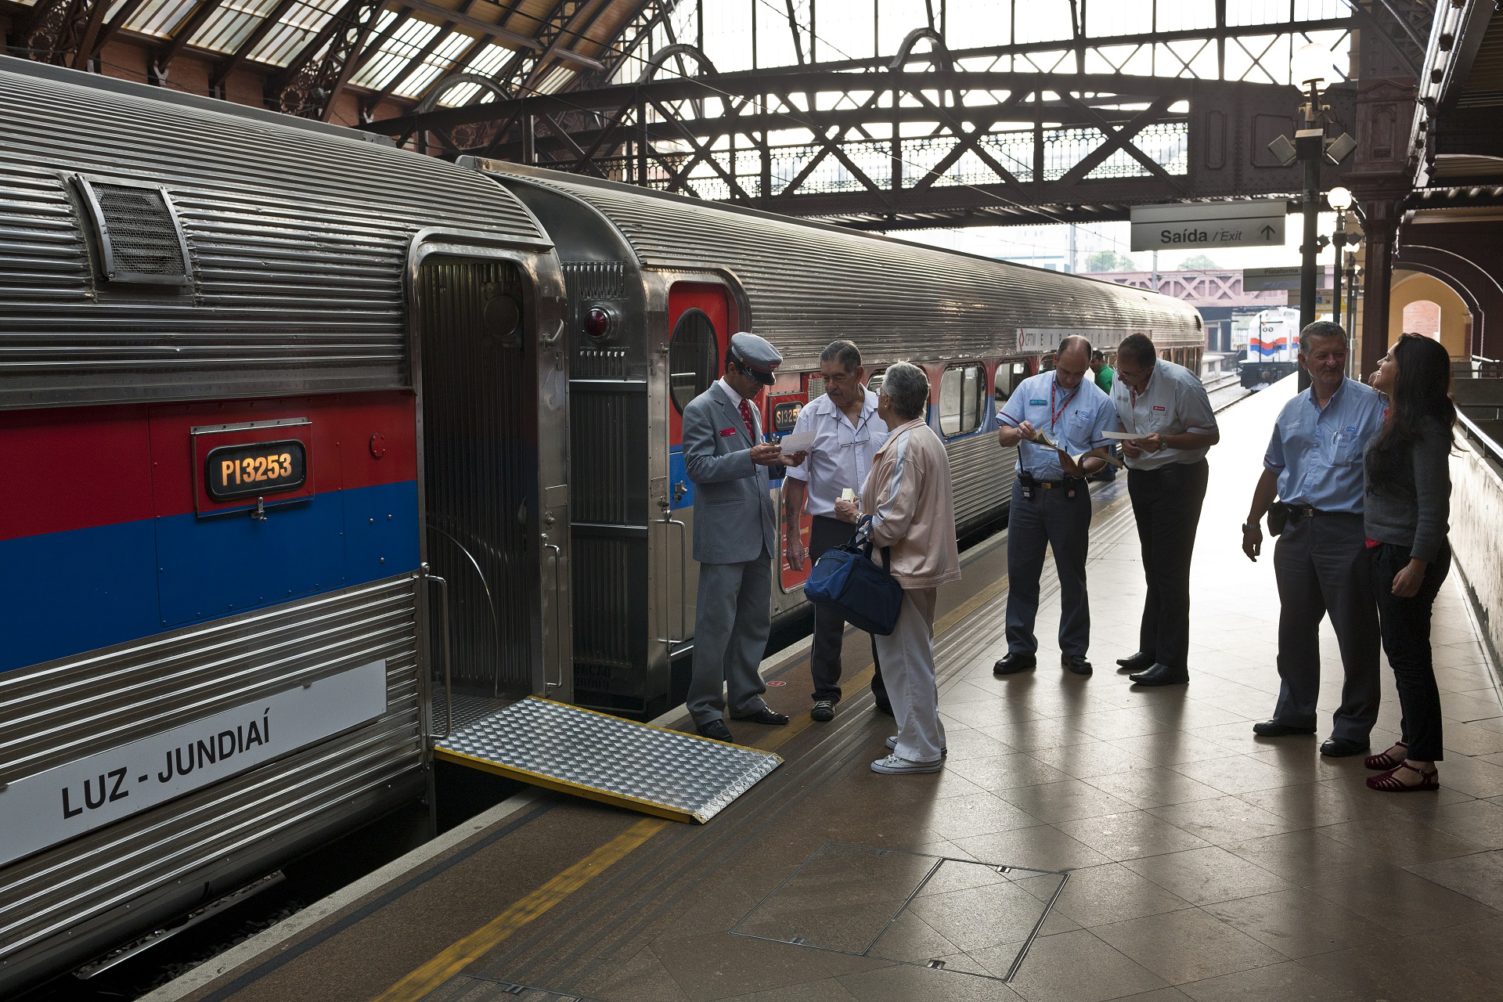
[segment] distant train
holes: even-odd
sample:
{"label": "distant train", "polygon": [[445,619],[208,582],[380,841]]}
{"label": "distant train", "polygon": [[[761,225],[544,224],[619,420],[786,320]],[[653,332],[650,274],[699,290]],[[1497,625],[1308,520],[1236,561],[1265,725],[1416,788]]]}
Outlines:
{"label": "distant train", "polygon": [[[1151,293],[502,163],[450,164],[394,149],[345,130],[0,57],[0,439],[0,562],[0,974],[1,993],[70,967],[239,887],[331,836],[423,795],[431,778],[431,736],[450,727],[440,685],[506,700],[533,692],[646,716],[674,699],[673,667],[693,649],[692,490],[681,457],[680,410],[718,375],[729,333],[748,327],[772,339],[787,359],[760,407],[771,438],[790,431],[798,407],[821,392],[817,354],[833,338],[857,340],[872,372],[911,357],[932,377],[931,422],[950,447],[962,530],[995,517],[1006,504],[1011,456],[995,445],[994,406],[1069,332],[1111,347],[1127,332],[1150,332],[1168,356],[1196,368],[1204,335],[1193,309]],[[768,600],[781,616],[802,604],[801,577],[785,569]]]}
{"label": "distant train", "polygon": [[1285,307],[1275,307],[1260,311],[1250,322],[1246,352],[1239,368],[1241,386],[1248,387],[1273,382],[1296,371],[1298,367],[1300,312],[1296,309]]}

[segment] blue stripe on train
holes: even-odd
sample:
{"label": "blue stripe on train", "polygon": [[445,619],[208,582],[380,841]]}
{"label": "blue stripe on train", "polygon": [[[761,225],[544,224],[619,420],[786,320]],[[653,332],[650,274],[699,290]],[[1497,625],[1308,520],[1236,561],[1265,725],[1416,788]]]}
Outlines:
{"label": "blue stripe on train", "polygon": [[4,627],[0,632],[0,671],[10,670],[332,590],[413,571],[419,559],[416,483],[412,481],[319,494],[305,501],[269,508],[264,522],[244,513],[202,519],[190,514],[0,541],[0,566],[7,568],[0,585]]}

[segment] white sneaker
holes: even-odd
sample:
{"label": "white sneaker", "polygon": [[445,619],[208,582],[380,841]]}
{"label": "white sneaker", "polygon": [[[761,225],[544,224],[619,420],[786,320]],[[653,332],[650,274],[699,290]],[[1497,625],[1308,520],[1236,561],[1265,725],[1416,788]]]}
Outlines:
{"label": "white sneaker", "polygon": [[875,773],[893,775],[915,773],[935,773],[940,771],[943,766],[942,759],[927,763],[917,762],[902,758],[895,754],[872,762],[871,769]]}
{"label": "white sneaker", "polygon": [[[897,734],[887,737],[885,744],[889,750],[895,750],[898,738]],[[941,751],[942,757],[947,757],[948,751],[947,746],[942,746]]]}

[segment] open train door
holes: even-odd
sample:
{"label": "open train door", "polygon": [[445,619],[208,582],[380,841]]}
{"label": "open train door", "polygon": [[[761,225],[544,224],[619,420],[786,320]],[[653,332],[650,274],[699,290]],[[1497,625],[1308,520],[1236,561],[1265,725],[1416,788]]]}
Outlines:
{"label": "open train door", "polygon": [[[661,613],[659,637],[671,664],[692,650],[698,570],[692,551],[694,486],[687,473],[683,447],[683,410],[695,397],[709,388],[721,373],[725,351],[737,321],[736,306],[727,287],[711,281],[675,281],[668,292],[667,393],[664,402],[667,437],[667,481],[663,490],[653,490],[661,516],[657,527],[668,536],[656,549],[662,564],[655,569],[657,605]],[[687,662],[681,662],[673,672],[672,694],[687,686]]]}
{"label": "open train door", "polygon": [[482,250],[432,243],[418,247],[412,278],[412,308],[419,411],[425,562],[444,587],[431,589],[430,630],[442,687],[435,691],[433,731],[441,735],[503,703],[537,693],[568,702],[572,697],[567,466],[567,357],[562,340],[562,278],[553,255],[522,250]]}

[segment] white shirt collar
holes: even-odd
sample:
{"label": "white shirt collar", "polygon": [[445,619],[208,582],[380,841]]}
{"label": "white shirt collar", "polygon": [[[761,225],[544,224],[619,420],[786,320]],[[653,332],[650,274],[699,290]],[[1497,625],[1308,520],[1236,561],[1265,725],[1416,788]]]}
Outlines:
{"label": "white shirt collar", "polygon": [[717,383],[729,397],[733,407],[738,409],[744,398],[738,392],[734,390],[726,380],[722,378],[717,379]]}

